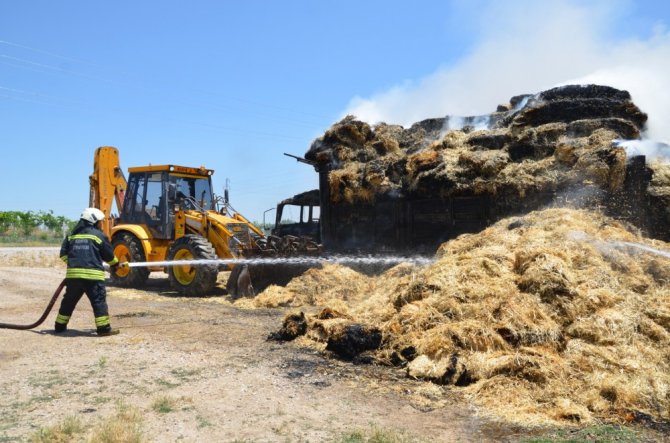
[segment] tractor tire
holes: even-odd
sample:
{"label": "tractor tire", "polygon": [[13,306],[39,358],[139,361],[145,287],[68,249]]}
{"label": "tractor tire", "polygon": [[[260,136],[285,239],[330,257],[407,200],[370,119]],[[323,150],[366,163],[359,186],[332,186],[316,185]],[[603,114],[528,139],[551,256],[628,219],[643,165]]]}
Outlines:
{"label": "tractor tire", "polygon": [[[146,259],[144,251],[140,242],[134,235],[127,233],[120,233],[115,235],[112,241],[112,246],[115,256],[122,262],[145,262]],[[124,268],[119,268],[111,272],[111,280],[114,285],[125,287],[139,288],[144,286],[150,273],[149,268],[132,268],[126,267]]]}
{"label": "tractor tire", "polygon": [[[218,266],[214,264],[210,265],[200,265],[196,266],[180,265],[168,267],[168,273],[170,285],[181,294],[187,296],[200,296],[205,295],[210,292],[215,287],[218,274]],[[198,235],[185,235],[174,242],[170,247],[168,254],[168,261],[179,260],[218,259],[215,250],[209,241],[203,237]]]}

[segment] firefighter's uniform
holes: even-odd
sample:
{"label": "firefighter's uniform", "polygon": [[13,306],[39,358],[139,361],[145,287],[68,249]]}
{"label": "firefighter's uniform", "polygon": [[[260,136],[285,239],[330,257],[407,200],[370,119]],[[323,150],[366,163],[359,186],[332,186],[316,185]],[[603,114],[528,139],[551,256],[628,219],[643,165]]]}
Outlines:
{"label": "firefighter's uniform", "polygon": [[66,280],[67,289],[61,304],[55,324],[56,333],[65,331],[70,318],[77,304],[85,292],[88,297],[94,312],[97,334],[102,335],[108,335],[119,331],[112,330],[106,301],[105,274],[103,266],[103,260],[111,266],[117,265],[119,261],[114,255],[112,247],[104,233],[95,227],[95,223],[82,218],[69,236],[64,239],[60,252],[60,258],[67,263]]}

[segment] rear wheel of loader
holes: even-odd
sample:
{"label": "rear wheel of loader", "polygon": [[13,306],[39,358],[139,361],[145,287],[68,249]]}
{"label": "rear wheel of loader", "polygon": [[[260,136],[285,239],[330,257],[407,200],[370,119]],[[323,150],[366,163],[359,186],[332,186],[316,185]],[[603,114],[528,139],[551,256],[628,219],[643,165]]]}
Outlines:
{"label": "rear wheel of loader", "polygon": [[[140,242],[135,236],[127,233],[121,233],[114,236],[112,243],[114,254],[121,262],[145,262],[146,260],[144,252]],[[118,268],[111,273],[111,277],[112,283],[120,286],[131,287],[140,287],[144,285],[149,275],[150,271],[146,268],[135,268],[125,267],[123,268]]]}
{"label": "rear wheel of loader", "polygon": [[[218,268],[216,264],[210,265],[200,265],[196,266],[184,265],[179,265],[168,267],[168,274],[171,286],[183,295],[192,296],[197,296],[204,295],[212,290],[216,283],[218,272]],[[187,235],[175,241],[170,248],[168,254],[168,260],[191,260],[206,259],[215,260],[218,258],[212,246],[209,241],[202,237],[197,235]]]}

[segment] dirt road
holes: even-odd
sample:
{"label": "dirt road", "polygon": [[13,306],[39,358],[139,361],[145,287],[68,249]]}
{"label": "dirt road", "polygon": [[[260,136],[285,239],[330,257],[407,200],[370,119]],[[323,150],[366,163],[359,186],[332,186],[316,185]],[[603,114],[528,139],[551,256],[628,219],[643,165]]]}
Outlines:
{"label": "dirt road", "polygon": [[[497,427],[480,419],[442,387],[409,380],[401,370],[370,366],[357,366],[329,358],[298,346],[267,341],[266,336],[280,326],[285,310],[243,310],[232,306],[223,290],[214,297],[183,299],[170,292],[165,278],[152,278],[150,289],[141,291],[109,287],[108,299],[114,326],[122,329],[121,335],[99,338],[93,332],[93,316],[87,300],[83,298],[70,323],[71,330],[62,336],[51,333],[57,306],[43,325],[32,331],[0,330],[0,441],[24,441],[41,428],[56,425],[76,415],[86,428],[81,438],[89,438],[94,429],[114,414],[121,404],[140,410],[143,437],[147,441],[337,441],[354,431],[376,429],[403,433],[425,441],[487,441],[517,440],[512,429]],[[42,251],[31,260],[25,251],[0,251],[0,321],[27,324],[37,319],[63,275],[63,267],[50,263],[44,268],[44,255],[57,251]]]}

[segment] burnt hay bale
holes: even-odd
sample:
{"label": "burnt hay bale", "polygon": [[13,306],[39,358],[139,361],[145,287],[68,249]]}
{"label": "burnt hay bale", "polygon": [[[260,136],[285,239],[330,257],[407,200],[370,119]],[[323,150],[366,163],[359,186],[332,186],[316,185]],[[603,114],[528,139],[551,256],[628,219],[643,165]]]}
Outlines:
{"label": "burnt hay bale", "polygon": [[539,126],[547,123],[556,122],[570,123],[577,120],[588,119],[619,118],[629,120],[639,128],[643,126],[647,119],[647,115],[629,101],[623,101],[606,98],[590,98],[575,100],[566,99],[537,103],[525,108],[514,117],[512,124],[516,126]]}
{"label": "burnt hay bale", "polygon": [[436,139],[440,134],[443,130],[445,125],[445,118],[431,118],[415,123],[409,128],[407,132],[419,134],[426,138]]}
{"label": "burnt hay bale", "polygon": [[614,117],[615,118],[588,119],[572,121],[567,127],[566,133],[570,138],[587,137],[594,132],[602,128],[610,130],[618,134],[621,139],[639,139],[641,129],[628,120]]}
{"label": "burnt hay bale", "polygon": [[279,331],[271,333],[268,338],[269,340],[284,341],[290,341],[300,336],[304,335],[307,331],[307,322],[304,313],[300,312],[301,313],[287,315],[283,322],[281,329]]}
{"label": "burnt hay bale", "polygon": [[471,134],[467,137],[466,143],[471,146],[491,150],[498,150],[503,149],[504,146],[512,140],[508,132],[478,131]]}
{"label": "burnt hay bale", "polygon": [[351,324],[339,325],[333,329],[328,338],[326,349],[334,353],[345,360],[352,360],[358,355],[366,351],[374,350],[380,347],[382,339],[382,333],[378,328],[364,324],[352,323]]}
{"label": "burnt hay bale", "polygon": [[542,92],[537,95],[539,99],[548,101],[566,99],[579,99],[604,98],[622,101],[632,100],[629,91],[620,90],[610,86],[590,84],[591,85],[568,85],[556,87]]}

